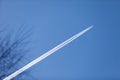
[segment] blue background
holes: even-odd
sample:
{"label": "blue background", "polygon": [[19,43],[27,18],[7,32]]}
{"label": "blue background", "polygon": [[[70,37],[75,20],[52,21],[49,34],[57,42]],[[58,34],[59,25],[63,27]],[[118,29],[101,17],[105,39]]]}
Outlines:
{"label": "blue background", "polygon": [[29,51],[25,56],[24,60],[20,62],[21,67],[36,58],[49,50],[58,44],[70,37],[86,28],[91,25],[94,25],[94,28],[92,29],[84,35],[79,38],[47,58],[41,62],[37,64],[28,70],[29,74],[28,72],[25,77],[30,77],[32,76],[31,80],[120,80],[120,35],[119,37],[120,31],[120,1],[118,0],[0,0],[0,22],[3,27],[7,27],[6,31],[10,29],[15,34],[16,30],[23,24],[25,24],[25,26],[28,30],[32,31],[32,35],[29,39],[30,44],[28,45]]}

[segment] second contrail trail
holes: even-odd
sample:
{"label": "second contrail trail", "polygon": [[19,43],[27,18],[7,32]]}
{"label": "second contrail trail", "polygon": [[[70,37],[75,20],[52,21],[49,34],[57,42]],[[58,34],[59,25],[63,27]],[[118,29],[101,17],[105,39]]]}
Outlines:
{"label": "second contrail trail", "polygon": [[63,47],[69,43],[82,35],[93,27],[94,26],[91,26],[89,27],[75,35],[63,42],[52,49],[42,55],[29,63],[23,67],[19,69],[7,77],[2,80],[10,80],[18,75],[31,67],[41,61],[55,52]]}

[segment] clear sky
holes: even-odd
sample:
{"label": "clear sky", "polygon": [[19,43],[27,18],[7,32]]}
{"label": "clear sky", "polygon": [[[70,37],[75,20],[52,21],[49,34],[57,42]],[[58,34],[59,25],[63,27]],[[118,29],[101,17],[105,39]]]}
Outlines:
{"label": "clear sky", "polygon": [[[17,34],[15,32],[21,25],[25,24],[25,27],[29,29],[33,33],[29,39],[30,41],[29,47],[29,51],[26,56],[27,59],[23,60],[23,65],[21,63],[21,67],[27,63],[31,61],[49,50],[58,44],[70,37],[86,28],[91,25],[94,25],[94,28],[92,29],[84,35],[63,48],[36,65],[29,69],[29,74],[33,76],[37,80],[120,80],[120,34],[120,1],[118,0],[0,0],[0,24],[5,25],[3,26],[8,28],[6,30],[10,29],[14,29],[13,33]],[[29,75],[28,75],[24,77],[29,77]]]}

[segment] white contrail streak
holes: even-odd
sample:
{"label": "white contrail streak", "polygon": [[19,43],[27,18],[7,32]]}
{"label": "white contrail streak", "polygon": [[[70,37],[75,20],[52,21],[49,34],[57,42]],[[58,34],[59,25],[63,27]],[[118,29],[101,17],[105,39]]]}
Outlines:
{"label": "white contrail streak", "polygon": [[63,47],[69,43],[82,35],[93,27],[94,26],[91,26],[89,27],[75,35],[63,42],[52,49],[42,55],[29,63],[23,67],[18,70],[7,77],[2,80],[10,80],[24,71],[28,69],[34,65],[41,61],[55,52]]}

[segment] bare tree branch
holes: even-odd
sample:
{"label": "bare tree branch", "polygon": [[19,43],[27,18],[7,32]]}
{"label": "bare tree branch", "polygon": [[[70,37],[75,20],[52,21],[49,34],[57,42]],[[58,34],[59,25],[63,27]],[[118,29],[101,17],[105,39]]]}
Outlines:
{"label": "bare tree branch", "polygon": [[[24,49],[25,47],[28,43],[26,40],[31,34],[31,31],[30,30],[26,31],[26,28],[23,26],[21,26],[18,30],[15,36],[14,37],[13,39],[13,35],[12,31],[5,32],[4,28],[3,30],[0,30],[0,79],[2,79],[7,76],[12,72],[16,70],[15,68],[15,64],[16,66],[20,60],[21,62],[22,57],[23,57],[26,50]],[[19,78],[15,79],[13,80],[19,80],[17,79]],[[21,78],[23,77],[21,77],[20,80],[22,80]],[[4,36],[2,35],[3,33],[4,35]]]}

